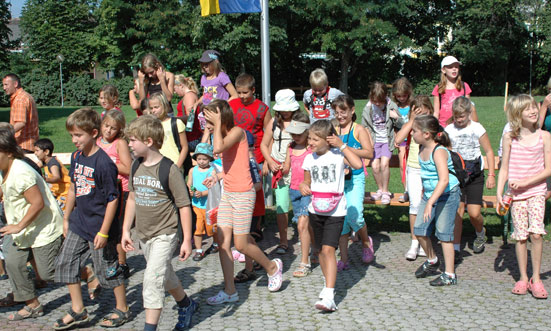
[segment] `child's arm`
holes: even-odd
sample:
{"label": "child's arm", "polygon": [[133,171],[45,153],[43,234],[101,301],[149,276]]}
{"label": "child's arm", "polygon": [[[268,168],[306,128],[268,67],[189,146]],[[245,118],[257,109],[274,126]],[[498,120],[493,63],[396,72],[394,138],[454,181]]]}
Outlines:
{"label": "child's arm", "polygon": [[145,85],[145,74],[140,70],[138,70],[138,77],[139,85],[138,89],[139,97],[139,101],[146,99],[147,95],[146,96]]}
{"label": "child's arm", "polygon": [[273,130],[272,130],[274,123],[275,119],[272,119],[265,130],[263,138],[260,146],[261,152],[265,159],[265,165],[263,168],[263,175],[267,175],[270,172],[274,172],[279,170],[280,166],[272,159],[271,154],[270,148],[273,138]]}
{"label": "child's arm", "polygon": [[353,148],[351,149],[355,154],[361,158],[367,159],[371,159],[373,156],[373,144],[370,135],[364,127],[360,125],[356,125],[356,129],[358,133],[358,139],[361,145],[362,149],[357,149]]}
{"label": "child's arm", "polygon": [[197,100],[197,95],[193,92],[191,93],[186,93],[183,98],[184,113],[185,115],[189,115],[190,112],[193,108]]}
{"label": "child's arm", "polygon": [[192,167],[189,171],[188,173],[187,184],[190,194],[192,194],[191,188],[193,185],[193,171],[194,167]]}
{"label": "child's arm", "polygon": [[128,176],[130,173],[130,169],[132,161],[131,155],[129,150],[128,143],[123,139],[118,139],[116,149],[117,147],[117,152],[120,161],[119,164],[116,164],[117,168],[119,174]]}
{"label": "child's arm", "polygon": [[60,181],[61,179],[61,170],[58,165],[53,165],[49,167],[50,176],[44,179],[48,183],[56,183]]}
{"label": "child's arm", "polygon": [[431,220],[431,214],[433,206],[435,205],[439,198],[444,192],[449,182],[449,172],[447,163],[448,159],[448,152],[444,149],[440,148],[435,151],[433,157],[436,168],[438,175],[438,182],[433,192],[432,196],[428,200],[424,212],[424,222],[427,222]]}
{"label": "child's arm", "polygon": [[352,168],[355,169],[360,169],[363,165],[361,160],[359,156],[355,154],[352,148],[346,147],[344,149],[340,149],[344,146],[344,144],[341,139],[337,135],[333,134],[327,137],[327,141],[331,146],[339,148],[344,156],[344,162]]}
{"label": "child's arm", "polygon": [[413,125],[413,121],[411,119],[406,123],[404,124],[398,133],[396,133],[395,140],[395,147],[398,147],[400,143],[404,141],[408,136],[412,129]]}
{"label": "child's arm", "polygon": [[131,89],[129,92],[129,103],[132,109],[136,111],[140,110],[140,103],[136,96],[134,89]]}
{"label": "child's arm", "polygon": [[203,130],[203,135],[201,139],[201,143],[208,143],[209,141],[210,136],[210,132],[209,130],[205,128],[204,132]]}
{"label": "child's arm", "polygon": [[437,95],[433,97],[434,112],[433,116],[438,119],[439,119],[440,107],[440,95]]}
{"label": "child's arm", "polygon": [[551,105],[551,94],[548,94],[544,99],[541,104],[540,106],[539,117],[539,128],[542,128],[544,123],[548,107]]}
{"label": "child's arm", "polygon": [[187,260],[191,254],[192,250],[191,239],[192,225],[192,221],[191,210],[190,205],[179,208],[181,224],[183,232],[183,241],[180,248],[179,259],[183,261]]}
{"label": "child's arm", "polygon": [[537,174],[531,177],[528,177],[518,181],[510,181],[508,185],[514,189],[519,189],[524,188],[537,183],[544,181],[551,176],[551,134],[546,131],[541,131],[542,136],[544,144],[544,156],[545,166],[544,170]]}
{"label": "child's arm", "polygon": [[[180,168],[181,168],[187,156],[189,149],[188,143],[187,140],[185,133],[185,129],[180,132],[179,133],[180,143],[182,148],[180,152],[178,160],[175,164]],[[177,121],[179,121],[178,118]]]}
{"label": "child's arm", "polygon": [[75,187],[73,182],[71,180],[71,183],[68,192],[65,204],[65,211],[63,219],[63,234],[65,238],[67,234],[69,227],[69,223],[70,215],[74,209],[76,196],[75,193]]}
{"label": "child's arm", "polygon": [[283,164],[282,170],[282,174],[286,176],[289,172],[291,167],[291,156],[292,150],[289,145],[287,152],[285,160]]}
{"label": "child's arm", "polygon": [[511,139],[510,133],[506,132],[503,136],[502,149],[502,158],[501,165],[499,173],[496,193],[497,201],[498,205],[502,205],[502,196],[505,184],[508,180],[508,176],[511,145],[512,140]]}
{"label": "child's arm", "polygon": [[299,184],[299,189],[301,193],[303,196],[307,196],[312,194],[310,186],[311,186],[311,178],[310,171],[304,170],[304,181]]}
{"label": "child's arm", "polygon": [[107,203],[107,204],[103,221],[99,233],[103,234],[104,236],[97,234],[94,239],[94,249],[100,249],[106,246],[108,238],[104,237],[108,235],[112,223],[115,216],[116,211],[118,202],[118,198],[117,198]]}
{"label": "child's arm", "polygon": [[173,96],[174,90],[174,80],[175,82],[174,74],[165,71],[163,67],[159,67],[156,72],[158,78],[160,83],[163,94],[164,94],[169,102],[171,101]]}
{"label": "child's arm", "polygon": [[228,102],[234,99],[238,98],[237,92],[233,84],[230,82],[224,86],[228,92],[230,96],[228,100],[227,100]]}
{"label": "child's arm", "polygon": [[240,128],[236,126],[232,128],[227,132],[225,137],[222,136],[222,128],[221,117],[220,112],[214,112],[206,110],[205,113],[205,118],[210,122],[214,124],[213,137],[213,153],[217,154],[222,153],[232,147],[243,139],[244,135],[244,131]]}
{"label": "child's arm", "polygon": [[20,232],[27,227],[34,221],[36,217],[44,207],[44,202],[43,197],[37,185],[35,184],[27,189],[23,194],[26,201],[30,206],[29,206],[27,211],[21,220],[16,224],[10,224],[0,228],[0,232],[3,235],[16,234]]}
{"label": "child's arm", "polygon": [[124,251],[127,252],[134,250],[133,242],[131,239],[130,230],[134,221],[136,213],[135,212],[135,193],[131,190],[128,195],[127,202],[126,202],[124,218],[121,241],[121,245]]}
{"label": "child's arm", "polygon": [[491,189],[495,187],[495,163],[493,149],[492,149],[488,135],[485,132],[479,139],[480,144],[484,150],[487,158],[488,168],[488,177],[486,181],[486,185],[487,189]]}
{"label": "child's arm", "polygon": [[[472,121],[478,122],[479,121],[478,116],[475,106],[473,102],[471,109],[471,113],[470,118]],[[469,95],[465,96],[470,99],[470,97]]]}

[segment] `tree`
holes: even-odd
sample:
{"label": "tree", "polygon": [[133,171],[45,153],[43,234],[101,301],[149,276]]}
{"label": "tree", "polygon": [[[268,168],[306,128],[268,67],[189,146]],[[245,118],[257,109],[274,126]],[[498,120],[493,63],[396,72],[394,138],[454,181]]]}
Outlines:
{"label": "tree", "polygon": [[8,64],[9,50],[11,47],[10,41],[9,41],[11,33],[12,33],[8,26],[9,22],[11,18],[10,9],[10,4],[5,0],[1,0],[0,3],[0,69],[5,69],[7,62]]}
{"label": "tree", "polygon": [[93,59],[94,49],[91,43],[94,30],[95,22],[92,14],[97,5],[96,1],[86,0],[68,0],[64,1],[50,0],[28,0],[22,9],[21,24],[24,40],[28,47],[31,56],[34,60],[39,61],[39,65],[47,74],[55,72],[59,66],[56,57],[59,53],[65,57],[63,64],[66,73],[77,73],[89,70]]}

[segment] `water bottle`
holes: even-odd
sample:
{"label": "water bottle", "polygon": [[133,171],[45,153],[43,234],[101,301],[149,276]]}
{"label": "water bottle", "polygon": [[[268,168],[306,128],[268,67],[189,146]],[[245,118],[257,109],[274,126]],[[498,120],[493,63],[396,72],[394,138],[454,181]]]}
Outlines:
{"label": "water bottle", "polygon": [[195,118],[195,109],[192,108],[188,116],[187,122],[186,125],[185,131],[190,132],[192,131]]}
{"label": "water bottle", "polygon": [[496,211],[499,216],[505,216],[509,210],[513,199],[513,195],[510,188],[508,188],[502,198],[503,206],[501,205],[496,206]]}

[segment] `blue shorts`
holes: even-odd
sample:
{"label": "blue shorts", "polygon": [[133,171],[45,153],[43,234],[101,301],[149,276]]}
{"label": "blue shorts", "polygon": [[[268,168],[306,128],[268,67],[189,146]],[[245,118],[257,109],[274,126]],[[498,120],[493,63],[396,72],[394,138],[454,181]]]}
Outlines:
{"label": "blue shorts", "polygon": [[417,217],[414,226],[414,234],[417,236],[430,236],[436,227],[436,236],[440,241],[449,242],[454,241],[454,233],[455,217],[459,206],[460,198],[460,189],[458,185],[450,191],[441,195],[434,206],[432,208],[430,221],[424,222],[423,217],[424,211],[428,200],[423,195],[423,197],[418,207]]}
{"label": "blue shorts", "polygon": [[365,226],[365,221],[363,215],[365,188],[365,175],[363,172],[352,176],[352,179],[345,181],[344,190],[347,206],[347,213],[344,220],[344,223],[341,235],[347,234],[352,231],[356,232]]}
{"label": "blue shorts", "polygon": [[292,221],[297,224],[298,218],[302,216],[308,216],[308,207],[311,201],[311,195],[304,196],[297,190],[289,189],[289,195],[293,209],[293,213],[294,215]]}

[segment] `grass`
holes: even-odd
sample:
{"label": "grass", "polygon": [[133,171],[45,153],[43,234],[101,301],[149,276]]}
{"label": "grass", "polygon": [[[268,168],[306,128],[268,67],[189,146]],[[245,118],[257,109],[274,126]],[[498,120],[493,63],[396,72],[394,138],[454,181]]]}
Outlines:
{"label": "grass", "polygon": [[[40,129],[40,137],[49,137],[54,143],[56,152],[72,152],[74,147],[65,128],[65,121],[68,115],[79,107],[39,107]],[[503,109],[503,97],[473,97],[472,99],[476,106],[480,122],[485,128],[489,136],[492,147],[496,156],[503,127],[507,121]],[[409,232],[409,225],[407,216],[408,212],[407,208],[367,205],[364,212],[370,231]],[[494,210],[482,210],[488,234],[494,236],[501,236],[502,230],[501,221]],[[391,177],[389,187],[392,192],[399,192],[403,191],[398,169],[391,169]],[[356,100],[356,111],[359,123],[361,119],[361,113],[368,100]],[[135,112],[128,106],[122,106],[128,123],[137,116]],[[467,236],[475,234],[466,214],[464,224],[464,232]],[[0,108],[0,121],[9,121],[9,108]],[[372,178],[367,179],[366,191],[375,191],[376,187]],[[548,216],[546,222],[547,240],[551,240],[551,227]],[[484,195],[496,195],[495,189],[490,190],[484,189]],[[546,216],[551,212],[551,203],[546,204]],[[269,219],[275,219],[275,215],[270,214]]]}

